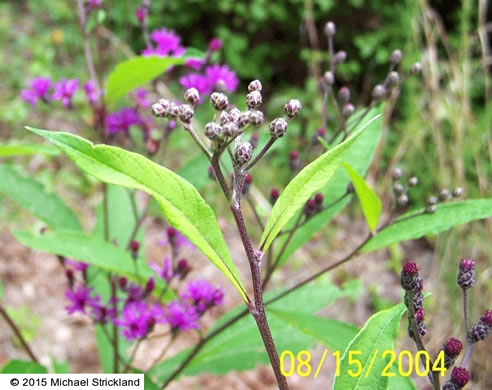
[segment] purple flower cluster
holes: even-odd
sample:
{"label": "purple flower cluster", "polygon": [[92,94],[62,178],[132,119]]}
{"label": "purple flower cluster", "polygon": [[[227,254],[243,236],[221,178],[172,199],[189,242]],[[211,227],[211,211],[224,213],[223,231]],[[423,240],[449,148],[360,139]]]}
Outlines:
{"label": "purple flower cluster", "polygon": [[134,125],[141,125],[143,121],[141,116],[138,110],[134,108],[130,107],[122,107],[119,111],[111,113],[106,116],[106,123],[107,133],[111,135],[120,132],[128,133],[130,127]]}
{"label": "purple flower cluster", "polygon": [[41,99],[44,101],[48,101],[48,93],[51,88],[51,79],[43,77],[38,77],[31,81],[30,85],[28,89],[22,89],[21,94],[22,99],[32,105],[36,105],[39,99]]}
{"label": "purple flower cluster", "polygon": [[144,51],[143,49],[142,55],[147,56],[155,55],[158,56],[169,56],[178,57],[184,54],[186,50],[185,47],[181,46],[181,38],[173,30],[169,30],[164,27],[153,31],[150,35],[151,39],[155,45],[155,47],[147,47]]}
{"label": "purple flower cluster", "polygon": [[[235,72],[230,69],[227,65],[214,64],[205,68],[203,74],[197,73],[191,73],[180,78],[179,81],[182,86],[187,89],[192,88],[196,88],[201,95],[208,95],[215,90],[234,92],[239,84],[239,80]],[[190,66],[196,69],[199,63],[192,63]]]}
{"label": "purple flower cluster", "polygon": [[188,283],[186,291],[181,294],[181,299],[188,302],[195,307],[199,314],[204,313],[208,308],[222,304],[224,297],[224,293],[222,289],[213,287],[207,280],[193,280]]}
{"label": "purple flower cluster", "polygon": [[[23,89],[21,92],[21,98],[28,103],[32,105],[36,105],[40,99],[46,103],[51,100],[53,101],[60,100],[65,108],[72,108],[72,99],[79,87],[79,81],[76,79],[70,79],[68,80],[64,78],[57,82],[52,82],[49,78],[43,77],[38,77],[31,81],[28,89]],[[51,88],[53,88],[53,93],[49,95]]]}

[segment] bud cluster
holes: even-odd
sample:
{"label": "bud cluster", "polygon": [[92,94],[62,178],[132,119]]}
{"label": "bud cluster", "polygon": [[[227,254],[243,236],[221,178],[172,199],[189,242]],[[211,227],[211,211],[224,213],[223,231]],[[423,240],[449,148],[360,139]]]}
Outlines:
{"label": "bud cluster", "polygon": [[[425,312],[423,308],[424,299],[423,290],[423,280],[419,275],[419,266],[414,262],[408,261],[404,263],[401,273],[401,285],[405,292],[404,303],[408,308],[411,303],[409,301],[411,296],[413,296],[413,306],[414,317],[419,334],[422,338],[427,332],[424,322],[425,316]],[[409,328],[408,328],[410,337],[413,338],[413,331],[409,320]]]}
{"label": "bud cluster", "polygon": [[472,344],[485,339],[490,333],[492,329],[492,310],[486,310],[479,320],[476,324],[472,326],[469,337],[470,341]]}
{"label": "bud cluster", "polygon": [[451,374],[451,379],[443,385],[443,390],[457,390],[463,388],[468,382],[470,378],[470,375],[466,369],[462,367],[454,367]]}
{"label": "bud cluster", "polygon": [[308,219],[309,219],[315,215],[323,211],[323,202],[324,198],[322,194],[320,193],[316,193],[315,196],[307,201],[304,208],[304,214],[307,220]]}
{"label": "bud cluster", "polygon": [[451,336],[443,347],[444,354],[445,358],[444,365],[446,369],[451,368],[454,364],[458,355],[460,354],[463,348],[463,345],[461,341]]}

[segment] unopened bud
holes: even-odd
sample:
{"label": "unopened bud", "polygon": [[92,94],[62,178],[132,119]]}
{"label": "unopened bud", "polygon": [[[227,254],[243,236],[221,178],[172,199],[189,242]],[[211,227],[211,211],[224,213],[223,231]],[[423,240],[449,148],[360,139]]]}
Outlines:
{"label": "unopened bud", "polygon": [[405,193],[405,189],[403,185],[400,183],[395,183],[393,186],[393,190],[395,194],[399,196]]}
{"label": "unopened bud", "polygon": [[222,136],[223,132],[223,127],[218,124],[214,122],[210,122],[206,124],[204,129],[204,133],[207,138],[211,140],[216,140],[220,138]]}
{"label": "unopened bud", "polygon": [[253,148],[253,151],[258,145],[259,137],[258,133],[254,132],[256,133],[252,133],[250,138],[249,141]]}
{"label": "unopened bud", "polygon": [[454,367],[451,374],[451,381],[455,384],[461,388],[465,386],[468,382],[470,378],[470,376],[468,372],[465,368],[461,367]]}
{"label": "unopened bud", "polygon": [[300,166],[299,156],[299,152],[297,150],[293,150],[290,152],[289,159],[289,165],[290,169],[294,172],[298,170]]}
{"label": "unopened bud", "polygon": [[404,290],[414,290],[419,282],[419,267],[415,262],[411,261],[406,261],[403,266],[401,273],[401,285]]}
{"label": "unopened bud", "polygon": [[276,201],[279,197],[280,196],[280,192],[279,189],[275,188],[271,190],[270,197],[270,201],[272,205],[274,205]]}
{"label": "unopened bud", "polygon": [[158,117],[162,117],[166,116],[167,112],[168,109],[170,105],[170,101],[165,99],[160,99],[158,102],[152,105],[152,112],[154,116]]}
{"label": "unopened bud", "polygon": [[463,348],[463,345],[461,341],[455,338],[451,337],[446,343],[443,348],[445,360],[444,358],[444,366],[447,370],[453,366],[457,356],[460,354]]}
{"label": "unopened bud", "polygon": [[243,143],[238,145],[235,150],[235,158],[239,165],[243,165],[245,164],[251,159],[253,150],[252,146],[249,142],[245,142]]}
{"label": "unopened bud", "polygon": [[399,180],[402,176],[402,172],[401,168],[395,168],[392,172],[392,178],[394,181]]}
{"label": "unopened bud", "polygon": [[334,64],[339,64],[345,61],[347,56],[345,51],[342,50],[335,53],[333,60]]}
{"label": "unopened bud", "polygon": [[253,109],[258,107],[262,102],[262,96],[260,91],[255,90],[247,94],[246,98],[246,102],[249,109]]}
{"label": "unopened bud", "polygon": [[405,194],[401,194],[397,199],[397,204],[398,208],[403,208],[407,206],[409,202],[409,199],[407,195]]}
{"label": "unopened bud", "polygon": [[301,110],[302,107],[300,101],[297,99],[290,99],[284,106],[284,111],[286,115],[290,118],[293,118],[298,115]]}
{"label": "unopened bud", "polygon": [[232,120],[237,122],[241,114],[241,111],[235,107],[228,112],[232,119]]}
{"label": "unopened bud", "polygon": [[342,114],[344,118],[348,118],[349,117],[354,113],[355,109],[354,105],[350,103],[345,103],[342,110]]}
{"label": "unopened bud", "polygon": [[451,195],[448,189],[444,189],[442,190],[441,190],[438,197],[440,202],[446,201]]}
{"label": "unopened bud", "polygon": [[431,206],[432,205],[436,205],[438,201],[438,199],[436,197],[432,196],[427,199],[427,205]]}
{"label": "unopened bud", "polygon": [[236,123],[234,122],[231,122],[224,124],[222,128],[223,128],[223,134],[227,137],[232,137],[236,136],[239,132],[239,129]]}
{"label": "unopened bud", "polygon": [[250,92],[257,91],[261,91],[262,89],[262,85],[260,81],[256,79],[256,80],[251,81],[248,86],[248,91]]}
{"label": "unopened bud", "polygon": [[304,210],[304,213],[307,219],[308,219],[315,215],[316,213],[316,207],[314,199],[309,199],[306,203]]}
{"label": "unopened bud", "polygon": [[155,281],[153,277],[150,277],[147,282],[145,287],[145,291],[148,293],[150,293],[154,290],[155,286]]}
{"label": "unopened bud", "polygon": [[418,183],[418,178],[414,176],[410,178],[409,177],[408,183],[409,187],[415,187]]}
{"label": "unopened bud", "polygon": [[425,210],[425,213],[430,214],[434,214],[437,209],[437,205],[435,204],[431,205],[428,205]]}
{"label": "unopened bud", "polygon": [[127,284],[127,278],[125,277],[119,277],[118,281],[118,285],[120,288],[120,289],[124,290],[126,288]]}
{"label": "unopened bud", "polygon": [[252,175],[248,173],[246,177],[245,178],[242,190],[242,194],[245,195],[249,191],[251,184],[253,180],[253,176]]}
{"label": "unopened bud", "polygon": [[249,122],[254,126],[259,126],[264,120],[264,116],[263,112],[256,110],[252,110],[254,111],[250,111],[249,118]]}
{"label": "unopened bud", "polygon": [[208,175],[210,180],[216,180],[215,170],[214,170],[213,166],[209,166],[208,169]]}
{"label": "unopened bud", "polygon": [[399,78],[399,73],[395,71],[391,71],[393,72],[390,72],[387,78],[387,82],[389,86],[395,86],[399,83],[400,77]]}
{"label": "unopened bud", "polygon": [[343,87],[341,88],[340,89],[338,95],[339,98],[342,103],[347,103],[350,99],[350,91],[348,87]]}
{"label": "unopened bud", "polygon": [[459,273],[458,271],[457,283],[463,290],[471,288],[475,282],[475,261],[467,258],[460,259]]}
{"label": "unopened bud", "polygon": [[167,117],[170,119],[175,119],[178,117],[179,113],[179,106],[176,104],[172,102],[171,102],[168,108],[167,113]]}
{"label": "unopened bud", "polygon": [[213,92],[210,97],[210,101],[213,107],[218,111],[223,110],[228,106],[229,102],[227,97],[224,93],[218,92]]}
{"label": "unopened bud", "polygon": [[233,118],[231,114],[225,111],[221,111],[219,118],[219,121],[221,125],[223,125],[230,122],[233,122]]}
{"label": "unopened bud", "polygon": [[331,21],[330,21],[326,23],[325,26],[324,30],[326,35],[330,37],[334,36],[336,32],[336,24]]}
{"label": "unopened bud", "polygon": [[353,184],[353,182],[349,182],[347,186],[346,192],[349,193],[347,194],[353,193],[355,192],[355,188]]}
{"label": "unopened bud", "polygon": [[237,124],[240,129],[244,128],[244,127],[250,123],[250,112],[248,111],[244,111],[246,112],[241,112],[237,120]]}
{"label": "unopened bud", "polygon": [[194,111],[192,106],[188,104],[184,104],[180,106],[179,107],[178,116],[181,121],[186,124],[190,123],[194,115]]}
{"label": "unopened bud", "polygon": [[334,72],[328,71],[326,73],[325,71],[323,78],[326,83],[331,86],[332,85],[335,83],[335,77],[333,73]]}
{"label": "unopened bud", "polygon": [[184,97],[187,103],[188,103],[193,106],[194,106],[198,103],[200,99],[200,95],[197,89],[195,88],[190,88],[185,91]]}
{"label": "unopened bud", "polygon": [[394,65],[398,65],[401,61],[402,57],[402,53],[401,50],[394,50],[392,54],[391,55],[391,63]]}
{"label": "unopened bud", "polygon": [[285,119],[281,118],[276,118],[270,123],[269,130],[272,137],[277,138],[283,137],[287,130],[288,124]]}
{"label": "unopened bud", "polygon": [[315,206],[316,212],[320,213],[323,209],[323,201],[324,199],[323,194],[319,193],[316,193],[314,197]]}
{"label": "unopened bud", "polygon": [[380,100],[380,99],[384,98],[387,92],[385,87],[383,85],[379,84],[375,86],[372,92],[372,98],[376,100]]}
{"label": "unopened bud", "polygon": [[420,62],[417,62],[412,65],[410,70],[411,74],[417,75],[415,74],[420,74],[422,70],[422,66]]}
{"label": "unopened bud", "polygon": [[454,198],[462,196],[464,191],[463,192],[463,188],[459,187],[455,188],[452,192],[452,195]]}
{"label": "unopened bud", "polygon": [[191,270],[191,267],[186,259],[185,260],[184,258],[179,260],[176,268],[176,272],[179,276],[180,274],[180,280],[183,280]]}

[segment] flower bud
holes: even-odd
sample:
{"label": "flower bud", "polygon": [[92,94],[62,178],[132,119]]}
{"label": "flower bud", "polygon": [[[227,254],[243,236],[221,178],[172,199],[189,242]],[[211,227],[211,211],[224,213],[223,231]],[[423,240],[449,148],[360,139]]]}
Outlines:
{"label": "flower bud", "polygon": [[460,388],[464,387],[468,382],[470,378],[470,376],[468,372],[465,368],[461,367],[454,367],[451,374],[451,381]]}
{"label": "flower bud", "polygon": [[332,85],[335,83],[335,77],[333,73],[334,72],[328,71],[327,70],[324,74],[323,78],[326,83],[331,86]]}
{"label": "flower bud", "polygon": [[208,47],[211,52],[219,51],[222,47],[222,42],[220,39],[216,38],[212,38],[209,43]]}
{"label": "flower bud", "polygon": [[452,195],[454,198],[462,196],[464,191],[463,192],[463,188],[459,187],[455,188],[452,192]]}
{"label": "flower bud", "polygon": [[230,122],[223,125],[223,134],[227,137],[232,137],[236,136],[239,132],[239,129],[236,123],[234,122]]}
{"label": "flower bud", "polygon": [[145,291],[149,294],[154,290],[155,286],[155,281],[153,277],[150,277],[147,282],[145,287]]}
{"label": "flower bud", "polygon": [[74,277],[74,273],[72,269],[66,269],[65,271],[65,275],[67,279],[68,283],[70,289],[73,289],[75,279]]}
{"label": "flower bud", "polygon": [[456,338],[450,337],[446,343],[443,348],[444,354],[444,365],[446,369],[450,368],[455,364],[456,358],[461,352],[463,348],[461,341]]}
{"label": "flower bud", "polygon": [[390,72],[387,78],[387,84],[390,86],[396,86],[399,82],[400,80],[399,73],[395,71],[391,71],[393,72]]}
{"label": "flower bud", "polygon": [[139,7],[136,11],[136,13],[135,13],[137,20],[141,23],[139,24],[144,24],[147,18],[148,14],[148,9],[144,7]]}
{"label": "flower bud", "polygon": [[216,177],[215,172],[213,166],[209,166],[208,169],[208,175],[210,180],[216,180]]}
{"label": "flower bud", "polygon": [[252,111],[251,111],[249,115],[249,122],[254,126],[259,126],[264,120],[264,116],[263,112],[256,110]]}
{"label": "flower bud", "polygon": [[444,189],[442,190],[441,190],[438,197],[440,202],[446,201],[451,195],[448,189]]}
{"label": "flower bud", "polygon": [[237,120],[237,124],[240,129],[244,128],[244,127],[250,123],[250,112],[248,111],[247,111],[240,113],[240,114]]}
{"label": "flower bud", "polygon": [[241,111],[235,107],[228,112],[233,121],[238,121],[241,114]]}
{"label": "flower bud", "polygon": [[279,189],[275,188],[271,190],[270,197],[270,201],[272,205],[274,205],[276,201],[279,197],[280,196],[280,192]]}
{"label": "flower bud", "polygon": [[260,91],[255,90],[247,94],[246,99],[246,103],[249,109],[253,109],[256,108],[261,105],[262,101],[262,96]]}
{"label": "flower bud", "polygon": [[223,110],[228,106],[229,102],[227,97],[224,93],[218,92],[213,92],[210,97],[210,101],[213,107],[218,111]]}
{"label": "flower bud", "polygon": [[184,104],[180,106],[179,107],[178,116],[181,121],[186,124],[190,123],[194,115],[194,111],[192,106],[188,104]]}
{"label": "flower bud", "polygon": [[397,50],[399,49],[396,50],[395,49],[391,55],[391,59],[390,59],[392,64],[394,65],[398,65],[401,61],[402,57],[402,53],[401,50]]}
{"label": "flower bud", "polygon": [[472,326],[469,337],[469,341],[473,344],[486,338],[487,338],[491,331],[492,327],[492,310],[486,310],[480,319],[476,324]]}
{"label": "flower bud", "polygon": [[403,208],[407,206],[409,202],[409,199],[407,195],[405,194],[401,194],[397,199],[397,204],[398,208]]}
{"label": "flower bud", "polygon": [[304,210],[304,213],[307,219],[308,219],[315,215],[316,213],[316,207],[314,199],[309,199],[306,203]]}
{"label": "flower bud", "polygon": [[341,87],[338,93],[339,100],[343,103],[347,103],[350,99],[350,91],[348,87]]}
{"label": "flower bud", "polygon": [[289,159],[289,166],[291,170],[295,172],[296,171],[299,169],[300,165],[299,157],[299,153],[297,150],[293,150],[290,152]]}
{"label": "flower bud", "polygon": [[347,194],[353,193],[355,192],[355,188],[353,184],[353,182],[349,182],[347,186],[346,192],[349,193]]}
{"label": "flower bud", "polygon": [[127,278],[125,277],[119,277],[118,282],[118,286],[119,286],[121,290],[125,290],[125,289],[127,285]]}
{"label": "flower bud", "polygon": [[284,111],[286,115],[290,118],[293,118],[297,116],[301,110],[302,107],[300,101],[297,99],[290,99],[284,106]]}
{"label": "flower bud", "polygon": [[207,138],[211,140],[217,140],[222,136],[223,132],[223,127],[218,124],[214,122],[210,122],[206,124],[204,129],[204,133]]}
{"label": "flower bud", "polygon": [[324,199],[323,194],[319,193],[316,193],[314,197],[315,207],[317,213],[321,212],[323,209],[323,201]]}
{"label": "flower bud", "polygon": [[183,258],[178,261],[176,268],[175,273],[179,275],[181,280],[185,279],[188,274],[191,270],[191,267],[186,259]]}
{"label": "flower bud", "polygon": [[412,65],[410,70],[411,74],[420,74],[422,70],[422,66],[420,62],[417,62]]}
{"label": "flower bud", "polygon": [[246,177],[245,178],[242,190],[242,194],[244,195],[247,194],[250,188],[251,184],[253,180],[253,176],[252,175],[248,173]]}
{"label": "flower bud", "polygon": [[419,267],[414,261],[408,261],[403,264],[401,275],[401,285],[404,290],[412,290],[415,288],[419,278]]}
{"label": "flower bud", "polygon": [[256,79],[256,80],[251,81],[248,86],[248,91],[250,92],[257,91],[261,91],[262,89],[262,85],[260,81]]}
{"label": "flower bud", "polygon": [[184,97],[187,103],[188,103],[193,106],[194,106],[198,103],[200,99],[200,95],[197,89],[195,88],[190,88],[185,91]]}
{"label": "flower bud", "polygon": [[162,117],[166,116],[168,109],[170,105],[171,104],[169,100],[164,99],[160,99],[158,102],[152,105],[152,112],[154,116],[158,117]]}
{"label": "flower bud", "polygon": [[350,103],[345,103],[342,110],[342,114],[344,118],[348,118],[349,117],[354,113],[355,109],[354,105]]}
{"label": "flower bud", "polygon": [[459,270],[457,280],[458,285],[464,290],[470,288],[474,285],[475,281],[475,261],[471,259],[465,258],[461,258],[460,263]]}
{"label": "flower bud", "polygon": [[258,146],[259,136],[257,132],[251,134],[249,141],[253,148],[253,150]]}
{"label": "flower bud", "polygon": [[434,196],[432,196],[427,199],[427,205],[431,206],[432,205],[436,205],[438,201],[438,199]]}
{"label": "flower bud", "polygon": [[336,31],[336,25],[332,21],[328,21],[325,25],[324,31],[327,36],[332,37],[335,35]]}
{"label": "flower bud", "polygon": [[251,159],[253,150],[252,146],[249,142],[245,142],[238,145],[235,150],[235,158],[239,165],[241,165],[241,166],[245,164]]}
{"label": "flower bud", "polygon": [[401,168],[395,168],[392,172],[392,179],[395,181],[400,179],[402,175],[402,171]]}
{"label": "flower bud", "polygon": [[375,86],[372,92],[372,98],[376,100],[380,100],[380,99],[384,98],[387,92],[385,87],[383,85],[379,84]]}
{"label": "flower bud", "polygon": [[339,64],[345,61],[347,56],[345,51],[342,50],[335,53],[333,60],[334,65]]}
{"label": "flower bud", "polygon": [[435,212],[437,209],[437,205],[435,204],[431,205],[428,205],[425,210],[426,215],[427,214],[431,214],[435,213]]}
{"label": "flower bud", "polygon": [[415,187],[418,183],[418,178],[416,176],[412,176],[414,177],[409,178],[408,183],[409,187]]}
{"label": "flower bud", "polygon": [[405,193],[405,189],[403,185],[400,183],[395,183],[393,186],[393,190],[396,196],[397,195],[401,195]]}
{"label": "flower bud", "polygon": [[170,119],[175,119],[178,117],[179,113],[179,106],[176,104],[172,102],[171,102],[168,108],[167,113],[167,117]]}
{"label": "flower bud", "polygon": [[221,111],[221,113],[219,117],[219,121],[221,125],[225,125],[226,123],[233,122],[233,119],[231,114],[225,111]]}
{"label": "flower bud", "polygon": [[130,245],[130,249],[134,252],[138,252],[140,247],[140,245],[138,241],[134,240],[132,241],[131,241]]}
{"label": "flower bud", "polygon": [[276,118],[270,123],[269,130],[272,137],[277,138],[283,137],[287,130],[288,124],[285,119],[281,118]]}

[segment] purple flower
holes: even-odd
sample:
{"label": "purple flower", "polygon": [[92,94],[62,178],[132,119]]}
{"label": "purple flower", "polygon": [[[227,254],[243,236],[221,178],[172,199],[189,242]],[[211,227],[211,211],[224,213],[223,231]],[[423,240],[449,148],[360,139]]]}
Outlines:
{"label": "purple flower", "polygon": [[225,88],[228,92],[234,92],[238,86],[239,80],[235,72],[234,72],[226,65],[222,65],[214,64],[216,65],[209,66],[205,69],[205,73],[211,84],[213,88],[220,87],[219,89]]}
{"label": "purple flower", "polygon": [[147,8],[143,7],[139,7],[136,11],[136,17],[138,21],[142,24],[144,23],[147,18],[148,14],[148,12]]}
{"label": "purple flower", "polygon": [[100,303],[94,303],[90,305],[91,309],[91,314],[93,319],[95,323],[106,324],[110,318],[111,319],[114,320],[116,316],[116,309],[113,307],[108,307]]}
{"label": "purple flower", "polygon": [[132,96],[135,101],[137,108],[141,108],[145,109],[151,106],[152,102],[146,99],[148,92],[147,90],[141,88],[137,88],[132,94]]}
{"label": "purple flower", "polygon": [[187,50],[181,46],[181,38],[172,30],[168,30],[165,28],[161,28],[163,29],[153,31],[150,36],[153,41],[155,42],[156,46],[155,48],[151,47],[146,48],[142,53],[143,55],[174,56],[181,56]]}
{"label": "purple flower", "polygon": [[95,80],[91,80],[86,83],[85,83],[83,87],[86,95],[90,104],[92,104],[97,103],[102,95],[102,91],[98,90],[96,86]]}
{"label": "purple flower", "polygon": [[114,323],[122,328],[123,328],[122,334],[130,341],[136,339],[140,339],[146,336],[148,332],[152,329],[156,322],[161,321],[164,315],[164,311],[157,305],[152,305],[150,308],[144,301],[139,301],[130,303],[124,307],[120,318],[115,319]]}
{"label": "purple flower", "polygon": [[172,267],[170,257],[166,256],[163,263],[163,267],[159,267],[156,263],[151,263],[150,266],[158,275],[160,277],[166,282],[169,282],[173,275]]}
{"label": "purple flower", "polygon": [[178,301],[173,301],[166,307],[165,314],[165,318],[166,322],[170,324],[173,330],[178,330],[185,331],[191,329],[200,329],[199,321],[199,317],[197,313],[193,307],[189,306]]}
{"label": "purple flower", "polygon": [[186,89],[192,88],[196,88],[201,95],[207,95],[211,93],[212,87],[211,83],[208,77],[195,73],[191,73],[185,76],[184,76],[179,79],[180,84]]}
{"label": "purple flower", "polygon": [[223,303],[224,293],[222,289],[213,287],[208,281],[204,280],[193,280],[188,283],[187,288],[185,292],[181,294],[181,298],[185,300],[189,300],[197,309],[200,314],[204,312],[209,308]]}
{"label": "purple flower", "polygon": [[193,244],[183,235],[173,227],[169,227],[166,232],[164,239],[158,241],[158,244],[162,246],[166,246],[170,245],[175,247],[177,251],[182,247],[187,247],[191,249],[194,248]]}
{"label": "purple flower", "polygon": [[47,100],[47,95],[51,87],[51,79],[43,77],[38,77],[31,81],[29,89],[25,89],[21,91],[21,98],[32,105],[36,105],[38,99]]}
{"label": "purple flower", "polygon": [[85,272],[90,265],[89,263],[81,262],[72,260],[68,258],[66,258],[65,261],[65,265],[70,268],[76,271]]}
{"label": "purple flower", "polygon": [[129,107],[123,107],[117,112],[112,113],[106,116],[106,125],[108,134],[114,134],[118,132],[123,132],[128,133],[129,129],[132,125],[139,125],[142,123],[142,119],[139,113],[136,109]]}
{"label": "purple flower", "polygon": [[72,314],[76,312],[80,312],[85,313],[86,306],[96,305],[100,303],[100,296],[90,297],[93,289],[92,287],[86,288],[80,284],[75,290],[70,290],[70,289],[65,292],[65,297],[72,303],[64,308],[68,311],[68,314]]}
{"label": "purple flower", "polygon": [[62,100],[63,106],[67,108],[71,107],[71,101],[74,95],[78,88],[78,83],[79,83],[77,79],[73,79],[67,80],[63,78],[59,82],[54,84],[54,92],[51,97],[54,100]]}
{"label": "purple flower", "polygon": [[91,9],[102,7],[102,0],[87,0],[87,5],[89,10],[93,10]]}
{"label": "purple flower", "polygon": [[133,302],[140,301],[144,296],[144,292],[141,286],[137,285],[139,284],[130,283],[126,288],[127,296],[126,304],[132,303]]}
{"label": "purple flower", "polygon": [[222,42],[220,39],[216,38],[212,38],[209,43],[209,45],[208,47],[211,52],[214,52],[220,50],[222,46]]}
{"label": "purple flower", "polygon": [[200,70],[205,63],[205,61],[204,59],[194,58],[187,58],[184,65],[195,70]]}

